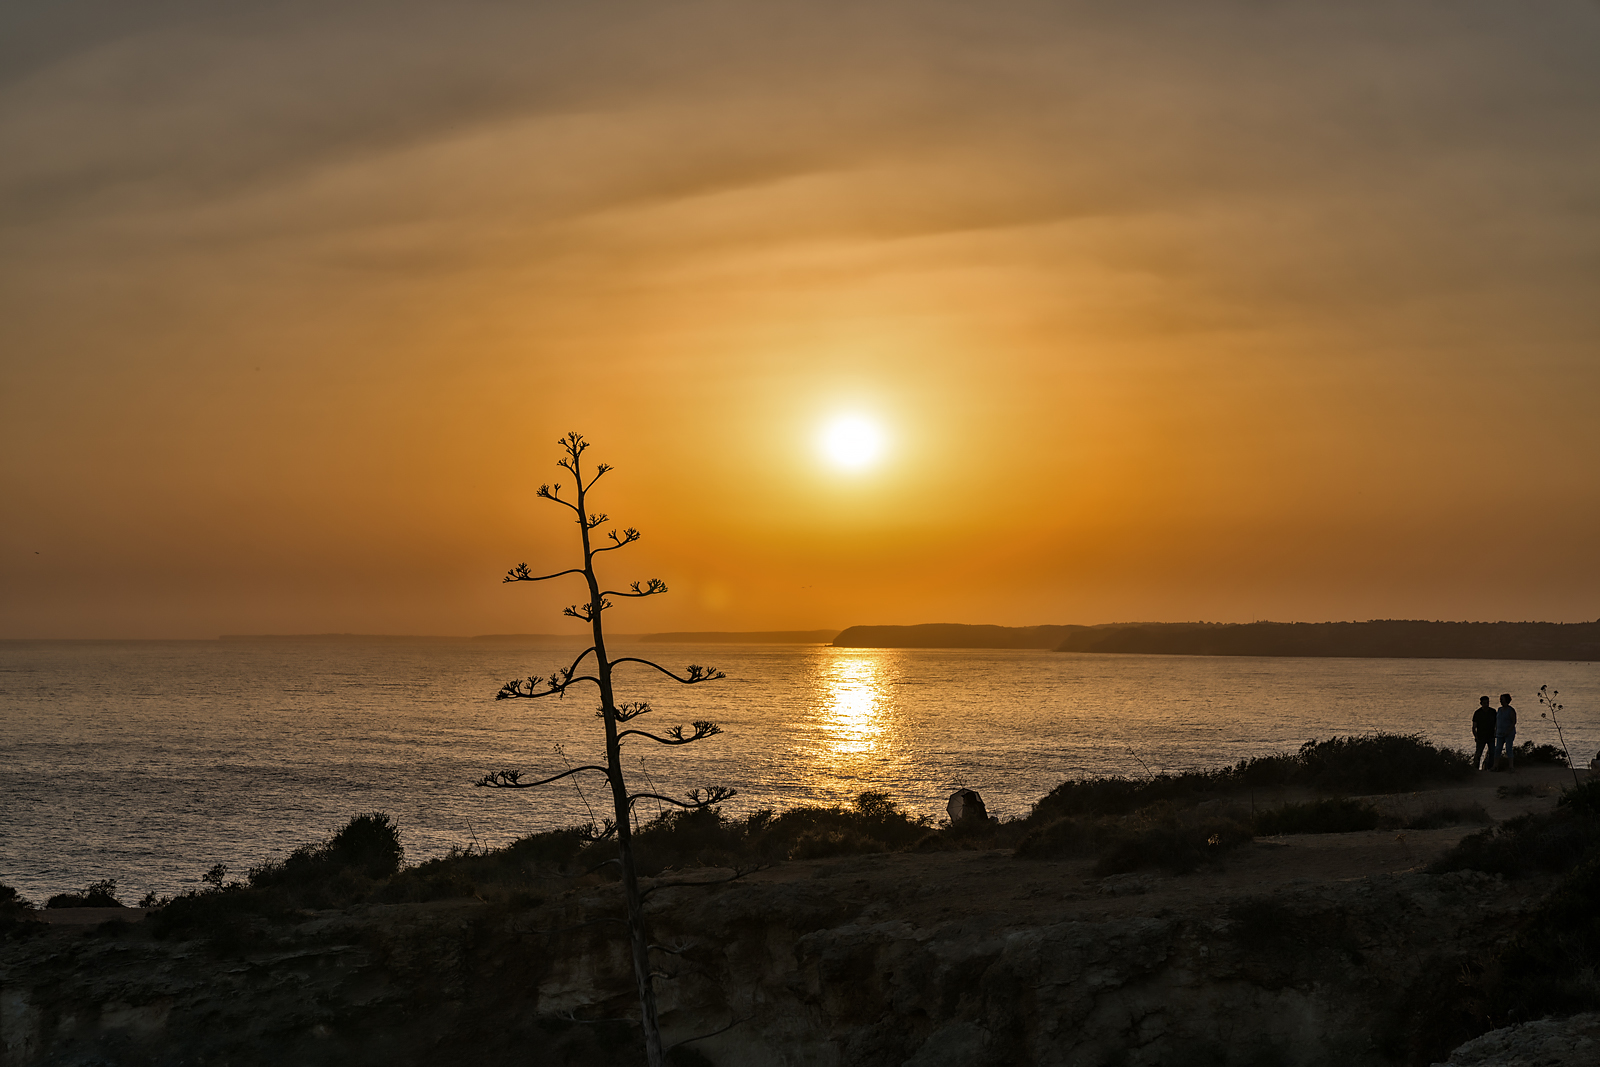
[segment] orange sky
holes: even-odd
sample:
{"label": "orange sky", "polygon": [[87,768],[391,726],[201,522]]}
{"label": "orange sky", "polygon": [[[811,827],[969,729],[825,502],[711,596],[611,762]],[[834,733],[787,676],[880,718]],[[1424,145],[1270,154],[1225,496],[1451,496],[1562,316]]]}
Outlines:
{"label": "orange sky", "polygon": [[[616,581],[660,575],[674,594],[618,612],[617,630],[808,628],[858,623],[1421,618],[1586,620],[1600,617],[1600,418],[1600,8],[1589,2],[1285,3],[685,3],[239,4],[8,4],[0,21],[0,637],[211,636],[226,632],[558,633],[575,590],[498,586],[509,564],[566,565],[572,529],[531,491],[555,475],[556,437],[575,428],[614,466],[600,504],[646,539],[614,559]],[[817,427],[844,409],[874,413],[892,439],[882,465],[849,475],[818,461]]]}

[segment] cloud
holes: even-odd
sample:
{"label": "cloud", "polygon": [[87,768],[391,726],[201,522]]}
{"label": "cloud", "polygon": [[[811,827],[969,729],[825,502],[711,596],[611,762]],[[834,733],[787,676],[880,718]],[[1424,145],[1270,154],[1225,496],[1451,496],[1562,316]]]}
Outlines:
{"label": "cloud", "polygon": [[[1594,450],[1594,266],[1600,242],[1600,94],[1591,71],[1600,18],[1592,4],[1147,2],[1020,3],[984,8],[956,2],[564,4],[13,4],[0,13],[0,316],[8,354],[3,477],[35,530],[91,547],[89,497],[144,533],[105,537],[130,572],[296,541],[262,585],[295,570],[327,583],[377,539],[432,558],[477,535],[451,516],[514,475],[531,445],[576,423],[644,459],[640,478],[672,480],[691,465],[740,488],[719,511],[654,502],[686,534],[677,545],[756,575],[763,564],[718,539],[722,520],[768,540],[802,528],[843,554],[852,542],[845,518],[917,531],[928,559],[1004,535],[967,515],[947,487],[982,474],[971,440],[1026,454],[1005,483],[1032,530],[1024,555],[1057,543],[1115,563],[1107,589],[1136,569],[1104,515],[1163,532],[1151,547],[1238,542],[1241,567],[1267,538],[1309,543],[1307,529],[1408,530],[1407,560],[1478,494],[1524,502],[1558,492],[1584,515],[1600,507],[1575,458]],[[812,415],[844,396],[872,398],[899,416],[923,456],[872,504],[835,498],[783,451]],[[1339,584],[1308,577],[1305,616]],[[476,516],[509,542],[515,523],[492,508]],[[1189,562],[1191,586],[1205,594],[1208,564]],[[400,534],[378,516],[412,513]]]}

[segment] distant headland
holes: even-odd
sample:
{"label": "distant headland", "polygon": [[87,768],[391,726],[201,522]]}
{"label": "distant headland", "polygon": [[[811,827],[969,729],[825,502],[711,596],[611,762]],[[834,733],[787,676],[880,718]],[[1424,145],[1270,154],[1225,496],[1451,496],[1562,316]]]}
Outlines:
{"label": "distant headland", "polygon": [[856,626],[845,629],[834,641],[836,647],[1044,649],[1067,652],[1226,656],[1504,659],[1600,661],[1600,621],[1585,623],[1505,622],[1449,622],[1406,620],[1374,620],[1363,622],[1290,623],[1146,623],[1012,627],[990,625],[928,624],[909,626]]}

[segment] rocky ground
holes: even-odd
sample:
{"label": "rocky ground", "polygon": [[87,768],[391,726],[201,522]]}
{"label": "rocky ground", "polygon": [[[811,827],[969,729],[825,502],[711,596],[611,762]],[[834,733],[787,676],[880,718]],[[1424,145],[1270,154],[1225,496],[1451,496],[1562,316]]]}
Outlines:
{"label": "rocky ground", "polygon": [[[782,864],[721,885],[662,887],[647,902],[663,962],[662,1017],[669,1043],[699,1037],[676,1052],[678,1063],[733,1065],[1241,1065],[1404,1065],[1436,1062],[1481,1028],[1455,1008],[1461,981],[1550,884],[1534,877],[1510,882],[1473,871],[1429,875],[1424,866],[1476,826],[1260,839],[1195,874],[1093,876],[1091,861],[1021,861],[1005,850],[882,854]],[[0,942],[0,1031],[7,1064],[455,1064],[485,1057],[532,1064],[610,1064],[636,1061],[633,982],[618,924],[619,892],[595,879],[536,905],[459,901],[355,908],[268,927],[216,932],[204,939],[158,939],[136,909],[84,909],[55,913]],[[1451,1065],[1594,1064],[1594,1019],[1488,1035],[1456,1050]],[[1551,806],[1565,770],[1535,769],[1378,801],[1398,811],[1478,801],[1497,819]],[[700,869],[656,881],[711,881],[730,873]],[[1531,794],[1501,799],[1495,789],[1513,781]]]}
{"label": "rocky ground", "polygon": [[1600,1013],[1588,1013],[1557,1020],[1541,1020],[1493,1031],[1462,1045],[1453,1052],[1447,1063],[1436,1067],[1591,1067],[1600,1062]]}

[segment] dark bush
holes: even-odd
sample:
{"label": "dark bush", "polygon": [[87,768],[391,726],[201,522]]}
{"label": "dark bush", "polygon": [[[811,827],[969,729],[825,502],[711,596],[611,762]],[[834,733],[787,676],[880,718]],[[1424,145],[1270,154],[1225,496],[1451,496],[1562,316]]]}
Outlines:
{"label": "dark bush", "polygon": [[1526,741],[1515,747],[1515,764],[1520,765],[1543,765],[1564,767],[1568,766],[1566,754],[1557,746],[1549,744],[1536,745],[1531,741]]}
{"label": "dark bush", "polygon": [[1258,813],[1254,821],[1256,833],[1269,836],[1292,834],[1339,833],[1373,830],[1379,825],[1380,813],[1371,804],[1343,798],[1333,798],[1306,803],[1293,803]]}
{"label": "dark bush", "polygon": [[[744,851],[746,840],[745,825],[728,820],[717,807],[668,811],[642,827],[632,837],[636,865],[642,873],[653,874],[672,867],[725,865],[737,862]],[[615,843],[608,841],[594,847],[584,854],[581,863],[586,869],[616,855]]]}
{"label": "dark bush", "polygon": [[1600,779],[1563,791],[1554,811],[1521,816],[1468,836],[1432,865],[1434,871],[1473,869],[1513,877],[1533,873],[1564,873],[1600,852]]}
{"label": "dark bush", "polygon": [[1324,741],[1308,742],[1298,751],[1303,770],[1298,782],[1326,792],[1341,793],[1388,793],[1409,791],[1425,781],[1465,779],[1472,774],[1471,758],[1463,752],[1439,748],[1418,735],[1377,734],[1357,737],[1334,737]]}
{"label": "dark bush", "polygon": [[852,808],[820,806],[809,806],[790,809],[764,819],[750,834],[755,853],[766,859],[811,859],[829,856],[892,851],[912,847],[928,833],[932,822],[926,817],[912,817],[901,811],[881,793],[867,792],[858,797]]}
{"label": "dark bush", "polygon": [[786,858],[796,860],[804,860],[884,852],[888,851],[882,842],[856,830],[848,829],[815,829],[804,832],[788,846]]}
{"label": "dark bush", "polygon": [[1600,817],[1600,778],[1594,778],[1564,790],[1557,800],[1558,810],[1563,810],[1574,815],[1589,817]]}
{"label": "dark bush", "polygon": [[1029,831],[1016,846],[1015,855],[1022,859],[1057,860],[1099,856],[1094,873],[1104,876],[1152,867],[1183,874],[1251,840],[1252,830],[1246,823],[1225,815],[1203,815],[1166,806],[1154,807],[1130,816],[1062,818]]}
{"label": "dark bush", "polygon": [[1502,957],[1506,1021],[1512,1022],[1593,1011],[1600,1007],[1600,908],[1600,851],[1591,846],[1589,854],[1565,876],[1558,888],[1539,907]]}
{"label": "dark bush", "polygon": [[472,897],[478,895],[477,883],[462,867],[460,860],[447,857],[432,860],[399,873],[372,891],[372,899],[379,903],[419,903],[436,900]]}
{"label": "dark bush", "polygon": [[0,882],[0,920],[23,918],[30,916],[35,910],[35,906],[31,901],[20,895],[16,889]]}
{"label": "dark bush", "polygon": [[[931,819],[904,814],[884,793],[871,791],[861,794],[852,806],[806,805],[778,812],[763,808],[741,820],[728,818],[717,808],[667,812],[638,829],[632,837],[637,869],[643,874],[656,874],[669,868],[691,866],[730,866],[902,850],[911,847],[930,835]],[[607,841],[588,847],[577,860],[582,869],[595,869],[616,855],[615,842]]]}
{"label": "dark bush", "polygon": [[1064,817],[1122,815],[1155,803],[1194,803],[1234,791],[1238,786],[1241,765],[1210,772],[1184,772],[1177,774],[1161,774],[1142,779],[1119,776],[1064,781],[1036,803],[1028,821],[1036,823],[1051,821]]}
{"label": "dark bush", "polygon": [[371,812],[356,816],[327,843],[328,858],[339,866],[357,870],[373,879],[388,877],[400,869],[404,854],[397,827],[386,812]]}
{"label": "dark bush", "polygon": [[289,904],[287,894],[281,891],[263,892],[250,890],[236,883],[228,889],[190,890],[168,900],[150,914],[148,920],[157,938],[166,938],[177,934],[202,935],[225,944],[237,944],[243,940],[243,932],[257,920],[283,918],[297,913]]}
{"label": "dark bush", "polygon": [[[320,844],[300,846],[281,862],[270,862],[250,869],[248,876],[252,888],[332,886],[337,883],[344,889],[327,899],[339,900],[349,896],[349,890],[358,887],[360,882],[386,878],[398,871],[403,854],[397,828],[386,813],[374,812],[356,816],[330,839]],[[309,906],[338,906],[335,902]]]}
{"label": "dark bush", "polygon": [[1186,873],[1253,839],[1250,826],[1222,816],[1189,820],[1167,811],[1154,818],[1123,820],[1108,834],[1094,872],[1102,876],[1153,867],[1177,874]]}
{"label": "dark bush", "polygon": [[1470,758],[1464,753],[1438,747],[1416,735],[1378,734],[1358,737],[1337,737],[1306,742],[1295,754],[1278,754],[1252,758],[1217,770],[1159,774],[1143,779],[1117,776],[1064,781],[1036,803],[1028,821],[1039,824],[1069,816],[1126,814],[1159,802],[1190,805],[1256,788],[1300,786],[1335,794],[1405,792],[1426,781],[1463,779],[1472,773]]}
{"label": "dark bush", "polygon": [[125,906],[116,898],[117,879],[106,879],[91,884],[81,893],[65,893],[52,896],[46,903],[47,909],[99,907],[121,907]]}
{"label": "dark bush", "polygon": [[1530,915],[1517,922],[1510,944],[1463,970],[1440,994],[1432,1014],[1455,1025],[1451,1040],[1435,1042],[1435,1052],[1490,1029],[1554,1015],[1561,1016],[1600,1009],[1600,911],[1595,905],[1600,893],[1600,781],[1591,781],[1564,792],[1555,811],[1518,817],[1493,830],[1471,835],[1433,866],[1435,870],[1477,869],[1512,877],[1541,872],[1562,872],[1561,881]]}
{"label": "dark bush", "polygon": [[419,892],[436,894],[419,899],[440,899],[445,896],[470,896],[480,887],[498,887],[514,894],[540,890],[544,881],[574,872],[577,858],[590,844],[587,827],[570,827],[536,834],[518,840],[503,848],[483,851],[456,851],[401,872],[392,878],[390,887],[384,891],[384,899],[402,893],[398,899],[415,900]]}
{"label": "dark bush", "polygon": [[1105,836],[1103,820],[1090,817],[1064,817],[1037,827],[1029,831],[1016,846],[1015,855],[1020,858],[1046,860],[1062,860],[1080,858],[1091,855]]}

